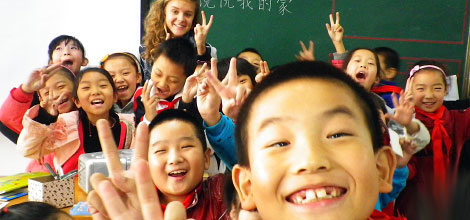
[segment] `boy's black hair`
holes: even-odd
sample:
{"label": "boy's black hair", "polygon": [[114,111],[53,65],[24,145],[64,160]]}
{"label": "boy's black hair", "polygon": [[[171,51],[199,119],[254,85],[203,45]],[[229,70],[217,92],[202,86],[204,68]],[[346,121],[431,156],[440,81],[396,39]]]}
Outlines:
{"label": "boy's black hair", "polygon": [[114,93],[118,92],[116,90],[116,88],[114,82],[109,72],[104,69],[95,67],[90,67],[82,70],[76,75],[76,78],[74,83],[73,96],[76,100],[78,100],[77,89],[78,91],[78,86],[81,80],[86,73],[91,72],[97,72],[105,76],[110,83],[112,87]]}
{"label": "boy's black hair", "polygon": [[65,212],[47,203],[41,202],[37,202],[29,201],[27,202],[21,203],[8,207],[7,210],[3,209],[0,209],[0,219],[5,220],[24,220],[28,219],[41,220],[53,220],[57,219],[60,214],[70,216]]}
{"label": "boy's black hair", "polygon": [[237,146],[237,155],[240,165],[249,167],[249,162],[247,145],[248,139],[247,126],[251,117],[252,107],[259,97],[268,90],[290,81],[300,79],[316,79],[331,82],[348,88],[352,92],[351,97],[355,99],[362,111],[365,118],[367,127],[371,135],[374,152],[381,148],[383,144],[381,127],[379,115],[374,103],[371,99],[370,93],[365,90],[364,88],[345,73],[329,64],[319,61],[311,62],[295,62],[280,66],[273,72],[269,75],[255,87],[246,99],[240,110],[237,119],[237,125],[235,128],[235,139]]}
{"label": "boy's black hair", "polygon": [[196,136],[200,141],[202,145],[202,146],[204,153],[207,149],[206,137],[205,136],[204,129],[201,122],[192,114],[183,110],[177,109],[167,109],[157,114],[157,115],[151,122],[149,126],[149,132],[155,127],[165,122],[175,120],[184,122],[188,123],[192,125],[196,134]]}
{"label": "boy's black hair", "polygon": [[377,55],[381,55],[385,58],[384,61],[385,65],[386,63],[386,67],[384,67],[384,69],[389,68],[396,68],[398,71],[400,63],[400,58],[398,53],[394,50],[388,47],[378,47],[373,50],[375,51]]}
{"label": "boy's black hair", "polygon": [[48,48],[49,61],[50,60],[52,60],[52,55],[54,51],[58,45],[65,41],[65,44],[67,44],[71,41],[77,45],[78,47],[82,52],[82,58],[85,59],[85,49],[82,43],[76,38],[72,36],[66,35],[60,35],[52,40],[49,45]]}
{"label": "boy's black hair", "polygon": [[[237,74],[238,76],[245,75],[249,76],[252,82],[253,86],[256,84],[255,78],[256,76],[256,71],[253,65],[252,65],[246,60],[242,58],[237,58],[236,66],[237,70]],[[230,62],[231,58],[226,58],[217,62],[218,78],[218,79],[222,81],[224,79],[228,72],[230,66]]]}
{"label": "boy's black hair", "polygon": [[378,57],[376,52],[375,51],[368,48],[364,48],[358,47],[360,48],[356,48],[350,52],[349,52],[347,56],[344,60],[342,68],[344,70],[346,70],[348,65],[352,58],[354,54],[357,50],[365,50],[369,51],[374,54],[374,55],[376,62],[377,70],[376,77],[380,78],[380,72],[381,70],[380,61]]}
{"label": "boy's black hair", "polygon": [[254,48],[246,48],[244,49],[237,54],[236,57],[237,57],[242,53],[247,52],[251,52],[256,54],[260,56],[261,60],[263,60],[262,56],[259,52],[259,51]]}
{"label": "boy's black hair", "polygon": [[182,38],[175,38],[173,39],[167,40],[161,43],[158,47],[154,55],[155,59],[154,59],[153,63],[162,55],[163,55],[175,63],[181,65],[184,69],[186,77],[187,77],[194,73],[197,63],[197,56],[196,51],[194,47],[191,42],[186,39]]}

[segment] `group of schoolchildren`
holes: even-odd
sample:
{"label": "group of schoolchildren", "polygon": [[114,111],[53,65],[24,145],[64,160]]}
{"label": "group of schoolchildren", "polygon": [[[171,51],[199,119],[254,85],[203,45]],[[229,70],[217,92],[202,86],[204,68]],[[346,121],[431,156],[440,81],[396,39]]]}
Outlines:
{"label": "group of schoolchildren", "polygon": [[[446,77],[449,73],[443,65],[434,61],[420,61],[411,70],[404,91],[393,81],[399,69],[399,57],[395,51],[386,47],[371,49],[361,47],[347,52],[343,43],[344,28],[339,23],[339,12],[325,25],[336,51],[331,64],[315,61],[312,41],[308,48],[301,42],[301,50],[295,62],[279,66],[271,70],[255,48],[243,49],[235,58],[215,59],[216,49],[205,41],[213,22],[212,15],[208,21],[197,0],[155,0],[145,21],[145,33],[140,59],[131,53],[121,52],[106,55],[96,67],[81,68],[88,65],[83,44],[72,36],[62,35],[51,41],[48,52],[49,62],[47,67],[33,71],[25,82],[12,90],[0,109],[1,132],[15,142],[22,155],[32,159],[26,171],[46,171],[44,163],[67,172],[78,168],[78,158],[81,154],[104,151],[111,177],[95,174],[90,178],[94,189],[88,196],[90,211],[94,219],[164,219],[238,219],[422,219],[422,215],[443,220],[449,215],[463,145],[470,136],[470,114],[464,110],[448,110],[443,104],[447,89]],[[116,149],[135,148],[131,171],[122,171]],[[24,219],[26,215],[14,214],[30,206],[4,208],[0,213],[0,219]],[[401,155],[389,146],[398,138],[390,136],[392,123],[404,132],[398,139]],[[63,217],[64,213],[51,211],[50,216]]]}

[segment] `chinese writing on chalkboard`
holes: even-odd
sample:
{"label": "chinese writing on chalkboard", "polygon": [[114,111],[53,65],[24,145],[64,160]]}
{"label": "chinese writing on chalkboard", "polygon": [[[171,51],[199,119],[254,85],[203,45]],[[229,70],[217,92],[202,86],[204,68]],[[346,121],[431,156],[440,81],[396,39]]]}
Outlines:
{"label": "chinese writing on chalkboard", "polygon": [[201,0],[200,3],[201,8],[207,8],[211,9],[216,8],[222,8],[233,9],[238,8],[244,10],[252,10],[265,11],[270,12],[276,10],[280,15],[284,15],[288,14],[292,12],[289,7],[293,0]]}

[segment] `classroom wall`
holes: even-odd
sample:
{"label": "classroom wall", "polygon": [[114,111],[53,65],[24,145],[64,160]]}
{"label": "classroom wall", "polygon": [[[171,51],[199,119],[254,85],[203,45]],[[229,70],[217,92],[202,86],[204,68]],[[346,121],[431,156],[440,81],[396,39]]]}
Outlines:
{"label": "classroom wall", "polygon": [[[2,104],[10,90],[24,82],[31,71],[37,68],[47,65],[48,58],[47,51],[49,42],[58,35],[65,34],[75,36],[83,43],[90,66],[97,66],[104,54],[120,51],[125,51],[137,54],[140,40],[140,1],[118,0],[44,0],[40,1],[34,0],[1,0],[0,5],[0,77],[0,100]],[[27,161],[15,151],[15,145],[0,133],[0,176],[22,172],[26,166]]]}

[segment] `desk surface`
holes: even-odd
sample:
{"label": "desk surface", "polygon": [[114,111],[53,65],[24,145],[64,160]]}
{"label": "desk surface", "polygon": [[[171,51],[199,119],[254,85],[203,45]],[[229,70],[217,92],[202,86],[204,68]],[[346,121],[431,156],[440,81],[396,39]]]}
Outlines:
{"label": "desk surface", "polygon": [[[74,180],[75,200],[74,202],[75,204],[81,201],[86,201],[87,195],[78,185],[78,177],[75,177]],[[28,196],[24,196],[19,198],[9,201],[8,207],[9,206],[25,202],[29,201],[28,200]],[[74,219],[83,220],[88,220],[92,219],[91,216],[73,216]],[[70,213],[70,208],[71,210],[72,206],[64,208],[61,209],[67,213]]]}

